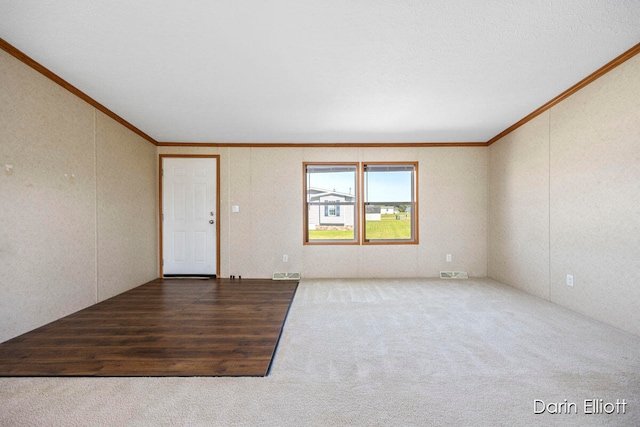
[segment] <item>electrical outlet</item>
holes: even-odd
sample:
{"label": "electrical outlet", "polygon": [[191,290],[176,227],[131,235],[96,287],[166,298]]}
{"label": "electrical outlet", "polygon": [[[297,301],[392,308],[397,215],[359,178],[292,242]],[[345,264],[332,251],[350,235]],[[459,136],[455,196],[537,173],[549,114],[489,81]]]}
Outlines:
{"label": "electrical outlet", "polygon": [[573,275],[567,275],[566,279],[568,287],[569,286],[574,286],[574,279]]}
{"label": "electrical outlet", "polygon": [[452,254],[447,254],[446,257],[446,262],[451,262],[452,260]]}
{"label": "electrical outlet", "polygon": [[283,255],[282,260],[284,262],[288,262],[288,255]]}

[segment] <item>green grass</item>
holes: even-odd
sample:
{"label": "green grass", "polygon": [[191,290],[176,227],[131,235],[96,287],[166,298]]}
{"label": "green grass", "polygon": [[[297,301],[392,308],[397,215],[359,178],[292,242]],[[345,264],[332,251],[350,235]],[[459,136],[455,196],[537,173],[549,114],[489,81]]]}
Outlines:
{"label": "green grass", "polygon": [[392,214],[383,214],[381,221],[366,221],[366,237],[368,240],[387,239],[391,240],[402,239],[411,239],[411,222],[409,214],[405,220],[404,214],[399,215],[401,219],[396,219],[396,215]]}
{"label": "green grass", "polygon": [[309,230],[309,241],[318,240],[332,239],[333,240],[338,239],[342,239],[349,240],[354,239],[354,230]]}
{"label": "green grass", "polygon": [[[405,240],[411,238],[411,221],[410,214],[405,218],[402,212],[397,220],[395,214],[383,214],[380,221],[366,221],[366,238],[370,240],[377,240],[381,239],[392,240],[396,240],[400,239]],[[350,240],[354,238],[354,230],[309,230],[309,241],[320,240]]]}

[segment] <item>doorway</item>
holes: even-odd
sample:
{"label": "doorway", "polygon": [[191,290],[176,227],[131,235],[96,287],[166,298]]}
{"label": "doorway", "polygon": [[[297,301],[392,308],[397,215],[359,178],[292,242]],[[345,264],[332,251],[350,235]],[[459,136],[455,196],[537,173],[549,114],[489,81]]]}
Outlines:
{"label": "doorway", "polygon": [[219,215],[219,155],[160,155],[160,277],[219,277],[220,251],[219,236],[220,232]]}

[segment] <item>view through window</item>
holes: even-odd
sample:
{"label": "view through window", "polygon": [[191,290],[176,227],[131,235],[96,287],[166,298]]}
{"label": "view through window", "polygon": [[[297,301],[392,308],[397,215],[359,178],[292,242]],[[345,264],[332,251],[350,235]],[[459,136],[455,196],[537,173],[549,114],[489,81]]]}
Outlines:
{"label": "view through window", "polygon": [[[370,162],[366,163],[304,163],[305,225],[305,243],[332,244],[359,244],[361,236],[365,244],[417,243],[417,162]],[[363,185],[359,187],[361,178]],[[362,190],[362,197],[358,196]]]}
{"label": "view through window", "polygon": [[306,164],[305,169],[306,217],[306,242],[332,242],[357,243],[357,208],[356,204],[357,178],[357,164]]}
{"label": "view through window", "polygon": [[415,220],[416,208],[415,186],[417,169],[415,164],[390,164],[373,163],[364,165],[364,208],[365,212],[364,223],[364,242],[412,242],[416,240],[416,224]]}

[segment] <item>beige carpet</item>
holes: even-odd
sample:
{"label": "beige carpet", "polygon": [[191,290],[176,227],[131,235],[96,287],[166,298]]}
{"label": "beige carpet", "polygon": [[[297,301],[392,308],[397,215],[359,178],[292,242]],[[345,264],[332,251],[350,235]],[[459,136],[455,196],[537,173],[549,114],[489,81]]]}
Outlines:
{"label": "beige carpet", "polygon": [[[135,426],[260,426],[391,426],[605,426],[640,426],[640,338],[620,331],[488,279],[452,281],[417,279],[411,280],[302,280],[289,314],[271,372],[266,378],[0,378],[0,426],[130,425]],[[584,399],[603,399],[603,403],[626,400],[625,413],[585,415]],[[577,410],[569,414],[534,414],[534,401],[575,403]]]}

